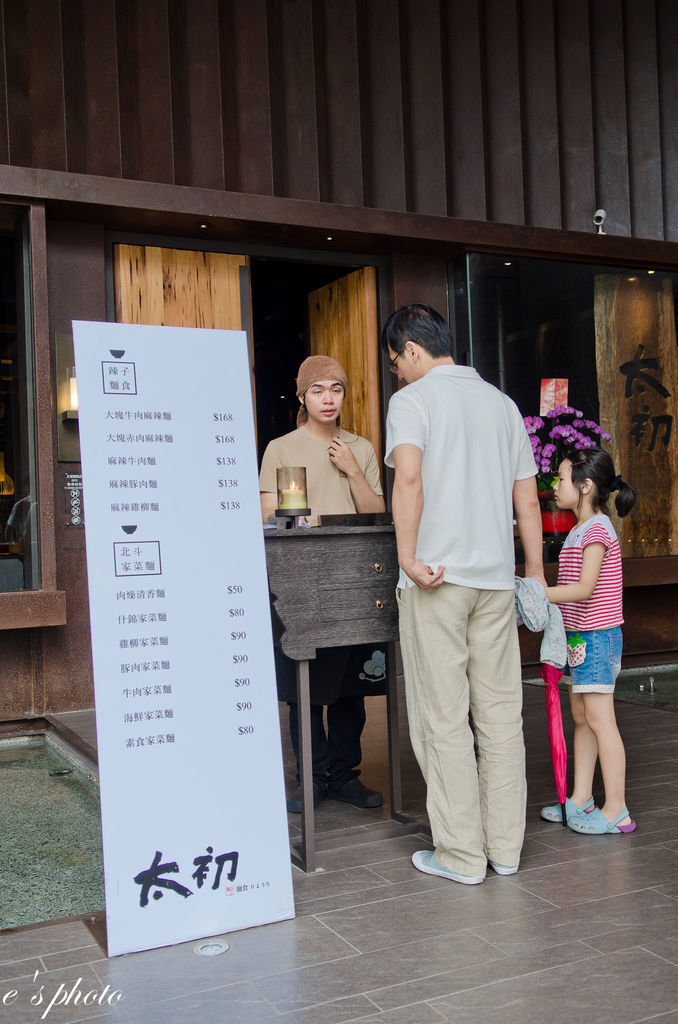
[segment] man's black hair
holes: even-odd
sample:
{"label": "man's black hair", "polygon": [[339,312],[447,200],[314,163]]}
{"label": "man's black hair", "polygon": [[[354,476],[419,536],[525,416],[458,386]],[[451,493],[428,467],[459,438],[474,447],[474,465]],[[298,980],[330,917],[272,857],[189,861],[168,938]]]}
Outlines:
{"label": "man's black hair", "polygon": [[382,332],[382,345],[386,351],[390,350],[396,353],[402,353],[408,340],[417,343],[434,358],[452,356],[454,342],[448,325],[441,315],[431,307],[422,303],[412,303],[397,310],[387,319]]}

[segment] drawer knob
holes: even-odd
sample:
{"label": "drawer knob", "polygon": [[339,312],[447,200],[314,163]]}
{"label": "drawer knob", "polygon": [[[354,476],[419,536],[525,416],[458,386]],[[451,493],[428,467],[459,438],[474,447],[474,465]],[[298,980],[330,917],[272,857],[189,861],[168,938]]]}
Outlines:
{"label": "drawer knob", "polygon": [[383,567],[382,564],[378,562],[374,564],[374,568],[377,573],[381,573],[383,571]]}
{"label": "drawer knob", "polygon": [[376,601],[376,608],[379,610],[383,610],[384,606],[384,602],[378,599]]}

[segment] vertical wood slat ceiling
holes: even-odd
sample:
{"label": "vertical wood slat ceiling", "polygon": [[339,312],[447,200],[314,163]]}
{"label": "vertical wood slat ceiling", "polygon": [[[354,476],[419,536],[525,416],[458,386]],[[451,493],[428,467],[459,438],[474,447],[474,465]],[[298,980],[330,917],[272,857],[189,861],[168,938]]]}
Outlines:
{"label": "vertical wood slat ceiling", "polygon": [[610,233],[678,241],[678,136],[675,113],[678,96],[678,4],[673,0],[0,0],[0,163],[488,221],[590,231],[595,207],[606,208]]}

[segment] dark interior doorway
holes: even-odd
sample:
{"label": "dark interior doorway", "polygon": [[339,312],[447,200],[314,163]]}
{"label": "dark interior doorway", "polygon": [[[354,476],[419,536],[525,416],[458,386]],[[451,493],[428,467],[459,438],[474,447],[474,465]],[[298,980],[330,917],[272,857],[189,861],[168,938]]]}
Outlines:
{"label": "dark interior doorway", "polygon": [[309,353],[308,310],[308,295],[314,290],[341,278],[356,268],[350,265],[332,265],[253,257],[251,263],[252,329],[254,354],[258,456],[260,461],[269,440],[295,429],[298,404],[295,381],[299,365]]}

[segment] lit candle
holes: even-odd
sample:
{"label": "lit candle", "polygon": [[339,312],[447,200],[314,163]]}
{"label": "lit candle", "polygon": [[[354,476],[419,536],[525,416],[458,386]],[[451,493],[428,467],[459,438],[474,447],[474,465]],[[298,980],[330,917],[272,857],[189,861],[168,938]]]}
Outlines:
{"label": "lit candle", "polygon": [[293,511],[307,507],[307,496],[306,473],[305,467],[279,467],[276,472],[277,478],[278,506],[279,510]]}
{"label": "lit candle", "polygon": [[279,492],[279,508],[284,509],[294,509],[305,508],[307,505],[307,499],[305,490],[298,486],[294,480],[292,480],[289,488],[282,488]]}

